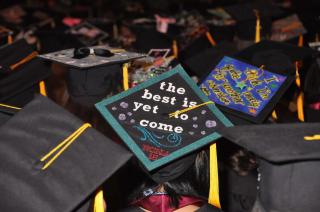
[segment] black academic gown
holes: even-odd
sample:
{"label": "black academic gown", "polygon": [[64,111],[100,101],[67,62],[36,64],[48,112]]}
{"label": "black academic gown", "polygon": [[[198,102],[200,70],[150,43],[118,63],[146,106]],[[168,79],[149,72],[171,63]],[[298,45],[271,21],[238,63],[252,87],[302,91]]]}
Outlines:
{"label": "black academic gown", "polygon": [[[205,204],[205,205],[198,209],[196,212],[222,212],[222,210],[215,207],[209,204]],[[143,210],[137,207],[131,207],[129,208],[128,208],[118,211],[119,212],[144,212]]]}

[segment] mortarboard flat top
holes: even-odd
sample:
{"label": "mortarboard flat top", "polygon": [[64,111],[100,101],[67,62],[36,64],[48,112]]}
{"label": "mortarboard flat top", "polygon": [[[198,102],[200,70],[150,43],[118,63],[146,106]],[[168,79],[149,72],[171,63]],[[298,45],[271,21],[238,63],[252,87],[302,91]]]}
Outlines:
{"label": "mortarboard flat top", "polygon": [[224,57],[201,84],[200,87],[205,94],[213,101],[217,104],[220,105],[222,110],[232,114],[256,123],[263,122],[267,116],[272,110],[279,99],[284,93],[291,83],[292,79],[285,75],[282,75],[262,69],[229,57]]}
{"label": "mortarboard flat top", "polygon": [[220,137],[218,129],[232,125],[221,112],[212,104],[207,104],[181,114],[175,117],[169,117],[169,114],[193,106],[208,102],[207,98],[185,72],[181,66],[178,66],[173,69],[157,77],[155,77],[135,87],[110,98],[104,100],[96,104],[97,109],[98,109],[127,145],[131,149],[146,168],[151,171],[157,168],[183,156],[215,140]]}
{"label": "mortarboard flat top", "polygon": [[252,57],[253,59],[254,55],[260,52],[271,50],[276,50],[284,54],[289,57],[292,62],[303,60],[315,54],[316,51],[313,50],[309,48],[295,46],[288,43],[279,42],[266,40],[264,40],[247,48],[235,55],[235,57],[248,61],[252,62]]}
{"label": "mortarboard flat top", "polygon": [[272,124],[239,126],[223,129],[222,135],[231,141],[251,151],[266,160],[275,163],[279,163],[294,162],[310,160],[320,160],[320,141],[311,141],[305,140],[305,136],[310,137],[319,134],[320,127],[319,123],[300,123],[298,124]]}
{"label": "mortarboard flat top", "polygon": [[247,21],[256,19],[256,16],[254,11],[256,10],[260,13],[260,17],[277,17],[283,14],[283,10],[273,5],[266,2],[260,2],[256,1],[252,3],[242,3],[224,7],[224,10],[233,18],[239,22]]}
{"label": "mortarboard flat top", "polygon": [[184,61],[183,65],[186,69],[188,71],[202,79],[207,76],[212,69],[214,67],[215,67],[224,56],[230,56],[237,52],[237,49],[233,43],[225,42],[221,42],[215,46],[202,51]]}
{"label": "mortarboard flat top", "polygon": [[127,52],[123,50],[119,51],[119,49],[113,49],[105,45],[100,45],[98,46],[94,46],[89,48],[91,53],[91,50],[97,49],[101,49],[110,51],[112,54],[112,56],[101,56],[95,55],[90,53],[88,56],[81,59],[77,59],[73,58],[74,56],[74,49],[68,49],[42,55],[38,56],[44,59],[56,62],[80,69],[85,69],[98,66],[115,64],[116,63],[124,63],[131,60],[139,58],[144,57],[144,55],[139,53]]}
{"label": "mortarboard flat top", "polygon": [[59,211],[63,212],[72,211],[80,205],[108,178],[130,159],[131,153],[107,138],[97,131],[90,127],[84,130],[69,147],[62,152],[47,169],[42,170],[45,163],[40,161],[40,159],[69,136],[81,127],[84,123],[74,116],[45,97],[38,96],[5,124],[1,128],[0,156],[1,172],[0,193],[2,197],[0,201],[0,211],[41,211],[54,212]]}

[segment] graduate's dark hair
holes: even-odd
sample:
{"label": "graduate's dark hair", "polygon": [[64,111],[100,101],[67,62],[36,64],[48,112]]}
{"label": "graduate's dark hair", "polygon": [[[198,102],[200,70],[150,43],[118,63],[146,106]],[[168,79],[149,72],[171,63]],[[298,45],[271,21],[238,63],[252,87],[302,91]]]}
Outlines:
{"label": "graduate's dark hair", "polygon": [[208,196],[209,190],[209,163],[208,154],[204,149],[198,153],[194,162],[183,174],[173,180],[172,180],[159,184],[148,178],[133,192],[129,198],[129,202],[134,202],[145,197],[144,192],[151,188],[154,191],[159,191],[161,187],[165,191],[170,199],[170,206],[176,208],[178,207],[181,196],[189,196],[204,199]]}
{"label": "graduate's dark hair", "polygon": [[257,168],[257,163],[256,158],[254,154],[244,149],[240,149],[231,156],[230,159],[229,164],[230,164],[232,169],[239,175],[241,176],[245,176],[247,175],[253,170]]}

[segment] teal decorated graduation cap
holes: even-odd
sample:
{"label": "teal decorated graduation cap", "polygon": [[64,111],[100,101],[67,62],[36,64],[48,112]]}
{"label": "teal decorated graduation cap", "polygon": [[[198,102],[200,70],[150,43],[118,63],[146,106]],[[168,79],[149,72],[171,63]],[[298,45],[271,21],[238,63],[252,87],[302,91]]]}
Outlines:
{"label": "teal decorated graduation cap", "polygon": [[110,98],[103,100],[95,105],[98,110],[142,163],[148,171],[152,171],[178,159],[220,138],[219,129],[232,125],[231,123],[207,97],[201,91],[179,64],[173,69]]}
{"label": "teal decorated graduation cap", "polygon": [[[236,117],[248,121],[251,123],[262,123],[272,111],[277,103],[293,81],[294,79],[290,73],[280,72],[284,70],[273,71],[267,70],[263,65],[259,67],[249,64],[240,60],[225,56],[203,81],[201,82],[200,87],[204,94],[209,97],[209,99],[216,103],[218,107],[232,117]],[[277,60],[273,60],[270,67],[279,67]],[[281,65],[287,61],[280,61]],[[275,55],[271,54],[270,57]]]}

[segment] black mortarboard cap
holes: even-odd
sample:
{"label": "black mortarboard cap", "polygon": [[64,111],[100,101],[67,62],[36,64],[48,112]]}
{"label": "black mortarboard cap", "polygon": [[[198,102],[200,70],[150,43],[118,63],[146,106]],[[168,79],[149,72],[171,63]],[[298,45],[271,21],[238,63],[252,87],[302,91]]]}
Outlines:
{"label": "black mortarboard cap", "polygon": [[202,51],[197,53],[193,56],[189,58],[182,63],[186,70],[190,72],[191,75],[195,75],[199,77],[201,79],[207,75],[218,63],[224,56],[231,56],[238,51],[237,50],[236,46],[232,43],[228,42],[222,42],[220,43],[219,43],[215,46]]}
{"label": "black mortarboard cap", "polygon": [[[153,180],[159,183],[172,180],[183,174],[195,162],[195,155],[190,153],[195,152],[204,146],[211,143],[220,137],[219,133],[219,128],[232,125],[225,117],[205,96],[192,80],[186,73],[180,65],[173,69],[158,76],[150,79],[126,91],[104,100],[96,104],[98,110],[119,135],[129,148],[137,157],[141,163],[151,176]],[[186,109],[196,105],[200,106],[181,114],[174,118],[172,113]]]}
{"label": "black mortarboard cap", "polygon": [[279,124],[240,126],[224,129],[222,135],[231,141],[251,151],[261,158],[259,169],[260,175],[259,180],[258,194],[261,204],[265,211],[288,211],[297,212],[304,211],[309,212],[318,211],[320,207],[319,199],[320,191],[319,176],[320,178],[319,162],[320,154],[319,131],[320,127],[319,123],[304,123],[302,124]]}
{"label": "black mortarboard cap", "polygon": [[1,104],[0,105],[0,125],[2,125],[12,117],[19,111],[20,111],[21,108],[16,107],[11,105]]}
{"label": "black mortarboard cap", "polygon": [[206,36],[207,35],[203,35],[197,38],[192,41],[179,52],[179,60],[181,60],[183,64],[187,59],[188,59],[212,47],[212,45]]}
{"label": "black mortarboard cap", "polygon": [[[43,211],[54,212],[59,211],[64,212],[75,211],[87,201],[89,196],[131,158],[131,154],[123,148],[106,137],[93,128],[87,125],[71,114],[45,97],[39,96],[27,105],[1,128],[1,151],[0,156],[1,160],[1,181],[0,186],[1,194],[0,207],[1,211]],[[75,132],[79,133],[77,135],[73,134],[74,142],[66,144],[59,148],[58,151],[65,146],[66,148],[60,155],[56,152],[49,158],[42,162],[40,160],[49,152],[60,144],[67,138]],[[46,168],[44,168],[54,156],[59,156]],[[89,128],[80,128],[85,126]]]}
{"label": "black mortarboard cap", "polygon": [[[202,82],[200,86],[204,93],[224,111],[228,114],[233,114],[229,118],[233,121],[232,117],[235,116],[253,123],[262,123],[272,111],[279,100],[294,80],[294,75],[286,72],[281,69],[283,64],[287,65],[288,61],[278,61],[278,56],[273,53],[268,55],[268,57],[262,57],[264,63],[257,66],[255,66],[233,58],[225,56],[219,63]],[[234,124],[243,124],[243,123],[236,119]],[[267,61],[271,56],[276,60],[273,61]],[[261,67],[261,65],[265,65],[265,67]]]}
{"label": "black mortarboard cap", "polygon": [[48,69],[40,59],[36,58],[37,52],[33,51],[31,47],[24,40],[20,40],[14,43],[6,45],[0,48],[0,58],[1,56],[0,64],[1,68],[0,79],[0,103],[6,103],[21,107],[30,101],[33,97],[36,90],[38,90],[38,86],[37,83],[47,78],[50,74],[50,69]]}
{"label": "black mortarboard cap", "polygon": [[278,17],[282,15],[283,11],[279,8],[265,1],[253,1],[255,2],[237,4],[225,7],[224,8],[227,13],[228,13],[237,21],[236,26],[236,34],[240,39],[245,40],[254,40],[255,36],[256,24],[256,18],[255,9],[259,13],[261,24],[261,36],[265,36],[271,32],[272,18]]}
{"label": "black mortarboard cap", "polygon": [[169,50],[172,46],[172,39],[170,39],[170,37],[165,34],[161,33],[156,30],[155,26],[145,26],[141,25],[143,26],[130,26],[134,33],[136,38],[136,40],[133,45],[135,49],[136,49],[142,52],[147,52],[151,49],[165,49],[169,48]]}
{"label": "black mortarboard cap", "polygon": [[93,47],[85,47],[73,49],[69,49],[51,53],[40,55],[41,58],[63,64],[69,67],[67,74],[67,81],[68,91],[71,98],[75,102],[85,106],[90,107],[109,94],[116,91],[116,87],[121,83],[121,76],[122,64],[134,59],[143,57],[143,54],[128,52],[122,49],[113,49],[106,46],[95,46]]}
{"label": "black mortarboard cap", "polygon": [[[310,48],[296,46],[291,44],[280,42],[270,41],[264,40],[245,49],[235,55],[235,57],[241,59],[259,67],[265,64],[265,68],[278,73],[287,73],[295,74],[294,62],[298,61],[302,61],[302,66],[299,71],[300,76],[302,85],[303,86],[305,77],[308,69],[318,52]],[[291,68],[289,68],[290,63],[291,61]]]}

